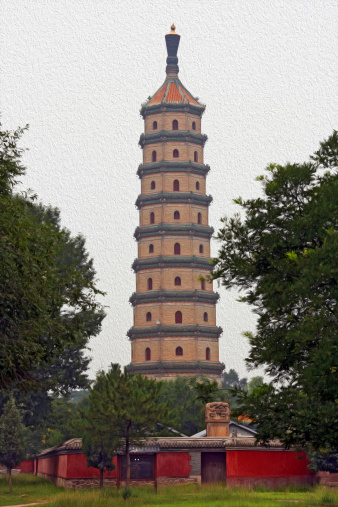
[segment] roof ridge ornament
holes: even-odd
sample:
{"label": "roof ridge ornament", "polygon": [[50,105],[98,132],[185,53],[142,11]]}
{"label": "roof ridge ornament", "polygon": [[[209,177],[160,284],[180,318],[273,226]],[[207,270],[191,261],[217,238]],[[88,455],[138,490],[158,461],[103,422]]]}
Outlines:
{"label": "roof ridge ornament", "polygon": [[171,27],[171,32],[165,36],[166,43],[168,56],[166,62],[167,62],[166,71],[168,77],[176,77],[179,71],[177,53],[180,40],[180,36],[175,31],[176,28],[174,24]]}

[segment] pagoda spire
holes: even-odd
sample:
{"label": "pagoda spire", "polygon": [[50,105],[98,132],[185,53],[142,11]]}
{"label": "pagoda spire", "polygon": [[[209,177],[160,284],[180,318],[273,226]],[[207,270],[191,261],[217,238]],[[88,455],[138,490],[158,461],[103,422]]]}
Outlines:
{"label": "pagoda spire", "polygon": [[170,33],[165,36],[166,43],[168,56],[166,62],[167,62],[166,71],[167,75],[170,76],[172,75],[176,77],[179,71],[177,53],[180,40],[180,36],[175,31],[176,25],[172,24]]}

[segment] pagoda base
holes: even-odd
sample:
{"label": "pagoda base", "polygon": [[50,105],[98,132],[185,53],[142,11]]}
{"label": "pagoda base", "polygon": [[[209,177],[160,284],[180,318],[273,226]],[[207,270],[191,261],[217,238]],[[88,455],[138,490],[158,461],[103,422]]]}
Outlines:
{"label": "pagoda base", "polygon": [[216,380],[219,384],[221,380],[221,374],[225,367],[224,363],[207,361],[188,361],[184,362],[166,361],[159,361],[155,362],[147,361],[148,362],[136,363],[132,363],[127,366],[127,370],[131,373],[135,373],[145,375],[148,377],[155,378],[158,380],[172,380],[177,377],[188,376],[205,376],[212,380]]}

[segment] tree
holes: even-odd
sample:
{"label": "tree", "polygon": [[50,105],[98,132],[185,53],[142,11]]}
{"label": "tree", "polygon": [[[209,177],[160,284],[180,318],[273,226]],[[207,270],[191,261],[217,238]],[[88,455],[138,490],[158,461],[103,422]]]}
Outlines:
{"label": "tree", "polygon": [[107,395],[106,384],[106,374],[102,371],[97,374],[96,381],[91,390],[86,404],[80,411],[80,418],[75,422],[75,426],[80,432],[82,436],[82,447],[87,459],[87,463],[89,467],[93,467],[98,469],[100,473],[100,488],[103,488],[103,483],[104,473],[112,471],[115,467],[113,460],[121,445],[120,435],[116,430],[116,422],[109,417],[109,406],[110,401]]}
{"label": "tree", "polygon": [[178,377],[177,379],[164,382],[160,393],[160,400],[162,403],[169,401],[172,413],[172,425],[177,431],[190,436],[204,429],[205,425],[204,405],[201,401],[196,399],[196,391],[193,389],[197,382],[196,377]]}
{"label": "tree", "polygon": [[251,378],[244,388],[245,392],[247,392],[250,396],[258,386],[259,387],[260,387],[264,385],[264,380],[262,376],[256,376]]}
{"label": "tree", "polygon": [[14,398],[11,396],[5,407],[4,412],[0,420],[0,463],[7,467],[9,476],[9,488],[11,494],[12,492],[12,469],[20,464],[25,454],[25,448],[23,438],[21,423],[20,414],[15,404]]}
{"label": "tree", "polygon": [[[121,448],[125,451],[127,466],[126,483],[127,489],[130,484],[130,448],[133,444],[143,445],[145,436],[154,435],[157,431],[157,423],[170,423],[168,403],[161,403],[158,398],[162,387],[162,383],[137,374],[131,374],[126,369],[122,370],[118,364],[112,364],[110,369],[107,373],[99,372],[96,382],[90,392],[89,399],[89,410],[82,415],[85,422],[84,430],[85,450],[88,458],[93,455],[103,456],[105,450],[108,459]],[[91,423],[91,416],[95,417],[95,422]],[[100,444],[95,446],[96,441]]]}
{"label": "tree", "polygon": [[195,394],[196,400],[200,401],[203,405],[203,412],[206,404],[215,401],[217,401],[220,395],[219,386],[215,380],[210,380],[207,378],[203,378],[197,381],[193,387]]}
{"label": "tree", "polygon": [[90,337],[98,332],[104,315],[101,304],[95,299],[100,292],[96,286],[95,273],[84,249],[84,241],[82,237],[71,238],[69,231],[60,227],[58,210],[35,205],[36,197],[28,194],[16,195],[13,190],[18,178],[26,172],[21,162],[22,151],[17,144],[25,129],[19,129],[14,132],[3,131],[0,126],[0,387],[36,388],[43,381],[48,388],[69,390],[69,386],[87,387],[81,372],[87,367],[88,362],[82,351]]}
{"label": "tree", "polygon": [[244,388],[247,384],[247,378],[244,378],[240,379],[238,374],[234,369],[230,369],[229,372],[224,371],[222,375],[222,387],[223,389],[227,389],[238,386],[236,387]]}
{"label": "tree", "polygon": [[223,243],[215,261],[212,279],[220,279],[226,288],[237,287],[245,293],[241,300],[251,305],[258,318],[256,333],[245,333],[252,347],[246,362],[252,367],[263,366],[272,379],[271,383],[255,388],[251,394],[234,389],[234,393],[241,402],[239,410],[249,415],[258,425],[258,438],[265,442],[274,437],[278,438],[287,446],[294,445],[320,452],[332,452],[336,448],[337,414],[335,399],[337,395],[337,301],[338,275],[337,271],[338,221],[337,207],[338,201],[338,135],[336,130],[309,161],[303,164],[269,165],[267,175],[258,178],[263,184],[263,197],[244,201],[240,198],[235,200],[245,214],[243,218],[238,214],[231,218],[225,217],[217,238]]}

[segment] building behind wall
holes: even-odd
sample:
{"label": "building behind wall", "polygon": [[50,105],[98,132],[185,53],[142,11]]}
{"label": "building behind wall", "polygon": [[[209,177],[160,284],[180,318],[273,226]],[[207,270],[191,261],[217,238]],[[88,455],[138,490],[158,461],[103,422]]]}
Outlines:
{"label": "building behind wall", "polygon": [[[259,485],[278,487],[290,484],[312,484],[315,474],[308,469],[308,461],[305,453],[292,450],[284,450],[279,441],[271,441],[268,448],[256,443],[254,431],[229,421],[230,409],[228,404],[220,402],[208,404],[206,408],[206,435],[189,437],[148,437],[143,444],[131,447],[131,477],[133,485],[143,484],[168,485],[188,483],[196,483],[224,482],[231,486],[242,486],[251,487]],[[22,462],[21,472],[34,473],[66,488],[82,488],[99,486],[99,470],[92,468],[88,468],[86,458],[82,451],[82,439],[75,438],[59,446],[43,451],[34,460]],[[116,467],[112,472],[104,474],[104,485],[119,486],[125,483],[126,473],[126,458],[122,449],[114,459]]]}
{"label": "building behind wall", "polygon": [[216,326],[216,304],[218,296],[206,278],[212,268],[210,262],[210,240],[214,230],[209,226],[208,209],[212,199],[206,192],[206,177],[210,167],[204,163],[204,147],[207,137],[201,133],[201,118],[205,108],[184,86],[178,78],[179,71],[177,54],[180,38],[172,25],[172,30],[166,37],[168,55],[165,82],[141,108],[145,127],[139,143],[143,151],[143,163],[139,166],[138,175],[141,181],[141,192],[136,202],[141,220],[134,234],[138,244],[138,256],[133,265],[136,276],[136,291],[130,299],[134,309],[134,324],[128,333],[131,343],[132,358],[128,370],[161,379],[187,375],[205,375],[219,380],[224,366],[219,360],[219,339],[222,329]]}

